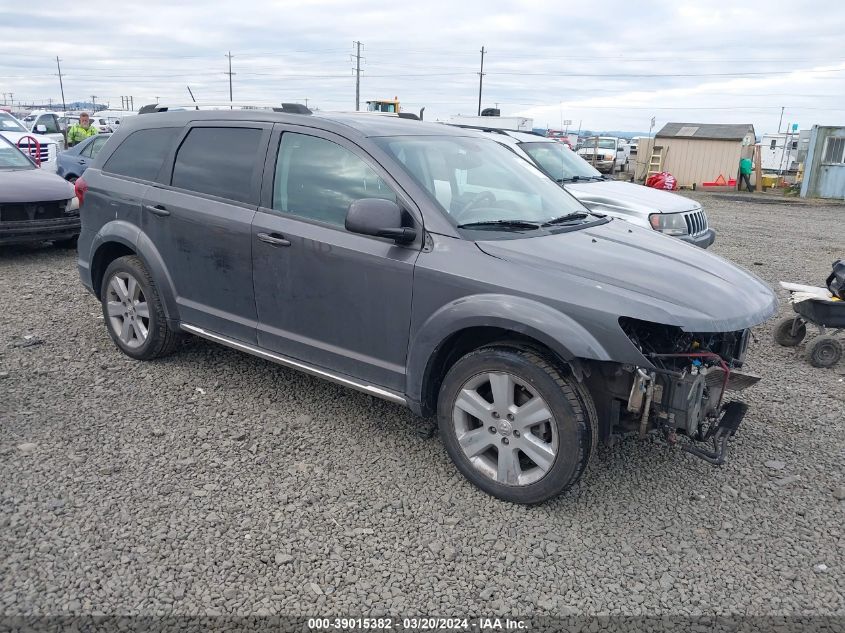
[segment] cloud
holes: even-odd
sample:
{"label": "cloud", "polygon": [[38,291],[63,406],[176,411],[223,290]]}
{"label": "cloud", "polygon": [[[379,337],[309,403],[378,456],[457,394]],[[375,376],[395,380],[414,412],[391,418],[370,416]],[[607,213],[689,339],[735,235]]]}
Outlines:
{"label": "cloud", "polygon": [[60,101],[55,56],[61,57],[67,101],[90,99],[119,106],[121,95],[133,95],[136,106],[156,100],[186,102],[189,84],[199,99],[228,99],[227,51],[232,53],[234,99],[245,101],[304,101],[327,110],[354,108],[353,41],[363,41],[361,100],[397,96],[409,110],[425,106],[429,118],[476,112],[480,47],[486,47],[483,106],[498,104],[503,113],[533,116],[537,125],[559,125],[562,118],[581,121],[583,128],[647,130],[649,118],[711,122],[753,122],[758,131],[775,130],[784,106],[784,121],[799,121],[803,128],[815,122],[841,122],[845,115],[841,100],[845,81],[840,35],[845,8],[837,4],[752,0],[736,6],[683,0],[635,3],[612,0],[587,5],[544,0],[492,3],[488,1],[393,3],[343,0],[297,1],[252,0],[214,4],[190,0],[177,3],[155,0],[110,2],[107,20],[93,19],[86,9],[52,1],[0,9],[0,93],[14,93],[15,102]]}

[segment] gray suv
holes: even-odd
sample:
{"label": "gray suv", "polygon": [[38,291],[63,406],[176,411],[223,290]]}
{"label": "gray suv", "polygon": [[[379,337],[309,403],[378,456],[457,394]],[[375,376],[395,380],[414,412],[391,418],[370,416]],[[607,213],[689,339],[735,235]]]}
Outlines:
{"label": "gray suv", "polygon": [[179,335],[192,334],[405,405],[421,416],[436,415],[442,439],[457,468],[475,485],[494,496],[514,502],[536,503],[557,495],[579,480],[597,444],[615,432],[658,432],[712,463],[721,464],[746,407],[726,395],[758,380],[742,370],[751,328],[775,312],[776,296],[757,277],[716,256],[656,232],[592,213],[535,167],[491,139],[473,131],[373,114],[289,114],[258,110],[153,112],[125,121],[76,185],[82,200],[79,270],[83,284],[100,299],[108,333],[121,351],[137,360],[151,360],[173,351]]}

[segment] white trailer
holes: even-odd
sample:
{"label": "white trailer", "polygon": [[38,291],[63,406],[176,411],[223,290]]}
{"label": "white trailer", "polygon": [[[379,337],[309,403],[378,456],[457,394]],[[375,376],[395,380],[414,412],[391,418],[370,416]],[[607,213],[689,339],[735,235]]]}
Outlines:
{"label": "white trailer", "polygon": [[533,118],[519,117],[501,117],[479,116],[470,116],[454,115],[449,118],[448,123],[452,125],[460,125],[476,127],[481,127],[489,129],[501,129],[525,132],[532,132],[534,123]]}

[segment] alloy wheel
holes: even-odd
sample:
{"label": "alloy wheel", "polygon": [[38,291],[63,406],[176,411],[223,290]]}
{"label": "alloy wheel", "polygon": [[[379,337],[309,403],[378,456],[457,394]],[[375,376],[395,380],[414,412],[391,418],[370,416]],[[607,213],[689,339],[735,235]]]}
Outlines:
{"label": "alloy wheel", "polygon": [[457,440],[464,454],[475,468],[487,477],[503,485],[523,486],[535,483],[544,477],[554,465],[558,450],[558,435],[555,420],[550,408],[537,391],[518,376],[504,372],[485,372],[472,377],[463,384],[454,403],[452,417]]}
{"label": "alloy wheel", "polygon": [[136,278],[129,273],[120,271],[116,273],[108,280],[107,307],[108,316],[112,329],[123,344],[130,348],[137,348],[143,345],[147,339],[149,333],[150,319],[149,307],[140,284]]}

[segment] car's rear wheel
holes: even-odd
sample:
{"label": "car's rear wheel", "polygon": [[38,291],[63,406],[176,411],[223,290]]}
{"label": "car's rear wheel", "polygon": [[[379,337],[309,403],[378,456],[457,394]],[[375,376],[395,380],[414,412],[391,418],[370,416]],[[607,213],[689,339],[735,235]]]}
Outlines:
{"label": "car's rear wheel", "polygon": [[169,328],[157,288],[142,261],[136,256],[126,256],[114,260],[107,268],[102,282],[100,295],[104,317],[109,334],[120,350],[131,357],[140,360],[148,360],[163,356],[172,352],[177,342],[177,334]]}
{"label": "car's rear wheel", "polygon": [[449,371],[442,384],[438,404],[439,428],[447,451],[461,473],[482,490],[503,500],[527,504],[543,502],[563,492],[579,479],[589,460],[594,440],[591,416],[585,400],[590,398],[589,392],[579,389],[573,377],[565,375],[545,359],[530,351],[506,347],[486,347],[464,356]]}

